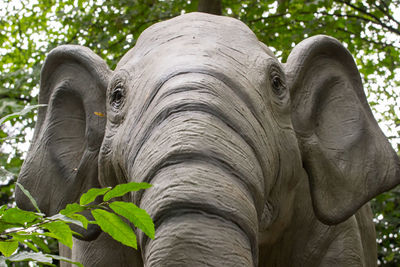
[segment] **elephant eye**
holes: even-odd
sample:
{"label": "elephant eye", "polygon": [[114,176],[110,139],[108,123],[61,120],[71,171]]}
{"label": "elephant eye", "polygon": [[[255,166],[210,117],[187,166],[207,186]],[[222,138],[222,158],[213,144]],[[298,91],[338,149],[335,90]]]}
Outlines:
{"label": "elephant eye", "polygon": [[275,75],[274,75],[271,80],[272,87],[275,94],[280,95],[286,90],[286,87],[284,83],[280,77],[281,76]]}
{"label": "elephant eye", "polygon": [[120,108],[123,102],[124,97],[123,90],[121,87],[116,87],[112,93],[111,96],[111,105],[115,108]]}

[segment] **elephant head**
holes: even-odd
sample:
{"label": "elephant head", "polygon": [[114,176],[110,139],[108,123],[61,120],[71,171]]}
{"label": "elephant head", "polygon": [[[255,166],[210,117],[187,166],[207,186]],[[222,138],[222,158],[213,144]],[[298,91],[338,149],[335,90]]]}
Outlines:
{"label": "elephant head", "polygon": [[[271,229],[284,229],[291,217],[294,198],[300,183],[309,183],[314,213],[325,224],[337,224],[347,219],[374,196],[400,183],[399,164],[397,156],[378,126],[367,103],[358,71],[349,52],[334,38],[323,36],[310,37],[296,46],[285,64],[281,64],[269,49],[261,43],[247,26],[235,19],[192,12],[152,26],[142,33],[135,46],[122,58],[114,71],[110,71],[104,61],[87,48],[69,45],[56,48],[48,55],[42,71],[39,102],[49,105],[40,109],[31,147],[18,180],[35,196],[42,211],[53,214],[68,203],[77,201],[81,193],[90,187],[109,186],[131,181],[153,183],[153,188],[129,195],[129,200],[148,211],[156,224],[156,239],[150,240],[138,232],[144,266],[199,265],[206,263],[212,266],[257,266],[260,243],[271,240]],[[29,202],[17,188],[16,197],[19,206],[29,208]]]}

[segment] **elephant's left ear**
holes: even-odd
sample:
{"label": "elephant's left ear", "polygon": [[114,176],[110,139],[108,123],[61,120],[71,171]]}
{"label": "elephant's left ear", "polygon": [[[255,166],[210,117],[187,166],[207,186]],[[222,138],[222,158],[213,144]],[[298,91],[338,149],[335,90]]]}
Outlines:
{"label": "elephant's left ear", "polygon": [[[86,192],[90,187],[99,187],[98,176],[98,155],[105,131],[106,119],[106,91],[109,79],[112,74],[105,61],[88,48],[76,45],[63,45],[52,50],[47,57],[42,68],[39,97],[39,103],[48,105],[39,109],[34,136],[29,151],[22,167],[18,181],[33,195],[42,211],[48,215],[56,214],[69,203],[77,201],[82,193]],[[16,188],[16,200],[19,207],[26,209],[32,209],[33,207],[22,191]]]}
{"label": "elephant's left ear", "polygon": [[292,122],[297,135],[302,156],[304,167],[308,173],[314,210],[318,218],[323,222],[329,224],[335,224],[343,221],[351,216],[364,204],[375,196],[394,187],[400,183],[400,167],[398,157],[376,122],[366,99],[359,73],[352,57],[346,48],[334,38],[319,35],[305,40],[296,46],[291,53],[285,66],[292,103]]}

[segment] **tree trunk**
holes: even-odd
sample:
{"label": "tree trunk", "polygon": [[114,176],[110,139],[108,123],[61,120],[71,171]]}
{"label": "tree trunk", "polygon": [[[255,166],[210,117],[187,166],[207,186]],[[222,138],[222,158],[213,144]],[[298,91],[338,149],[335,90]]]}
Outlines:
{"label": "tree trunk", "polygon": [[198,11],[201,12],[218,15],[222,15],[222,13],[221,0],[199,0],[198,7]]}

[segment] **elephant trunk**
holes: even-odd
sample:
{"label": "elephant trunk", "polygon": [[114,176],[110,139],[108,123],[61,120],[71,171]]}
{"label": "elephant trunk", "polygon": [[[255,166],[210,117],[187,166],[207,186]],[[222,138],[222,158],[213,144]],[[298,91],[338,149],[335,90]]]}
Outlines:
{"label": "elephant trunk", "polygon": [[[144,258],[145,266],[244,266],[256,266],[253,258],[251,246],[248,238],[236,224],[216,216],[192,212],[168,218],[167,218],[159,225],[157,238],[147,244],[144,254]],[[193,235],[193,232],[203,231],[203,235]]]}
{"label": "elephant trunk", "polygon": [[153,180],[154,187],[144,193],[141,203],[142,207],[152,214],[157,230],[155,240],[144,239],[143,235],[138,238],[142,246],[143,260],[146,266],[198,266],[206,264],[210,266],[256,266],[258,253],[256,236],[257,230],[257,216],[251,199],[246,191],[246,189],[235,183],[235,179],[222,170],[218,166],[192,161],[164,168]]}
{"label": "elephant trunk", "polygon": [[159,90],[146,110],[142,115],[144,119],[136,124],[138,132],[130,132],[129,139],[120,146],[129,149],[123,149],[131,155],[120,166],[127,166],[127,174],[137,181],[152,182],[153,188],[134,194],[134,202],[151,214],[156,226],[156,235],[154,240],[150,240],[139,232],[139,241],[145,266],[198,266],[206,263],[210,266],[257,266],[258,258],[258,223],[263,210],[264,196],[264,176],[259,160],[259,148],[256,144],[262,130],[260,125],[243,99],[244,93],[225,82],[203,73],[184,73],[169,79]]}

